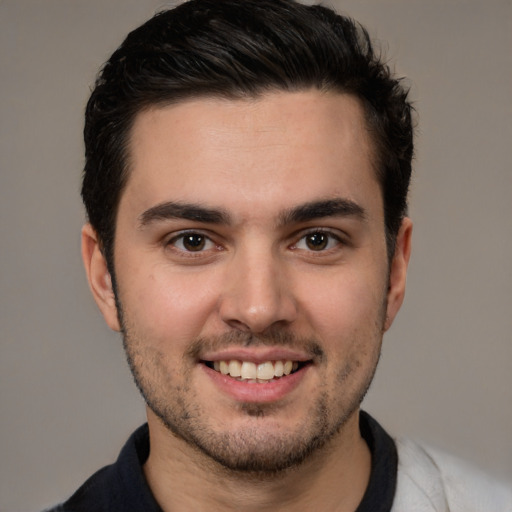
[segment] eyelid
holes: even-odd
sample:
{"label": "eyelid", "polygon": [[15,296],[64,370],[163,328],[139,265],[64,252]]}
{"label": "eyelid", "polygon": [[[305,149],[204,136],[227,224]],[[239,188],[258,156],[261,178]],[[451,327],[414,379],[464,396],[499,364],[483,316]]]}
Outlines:
{"label": "eyelid", "polygon": [[324,228],[314,227],[302,231],[295,236],[295,242],[291,244],[291,248],[294,249],[304,250],[308,252],[315,253],[326,253],[336,248],[332,247],[326,249],[315,251],[312,249],[305,248],[303,249],[297,247],[300,242],[304,241],[307,236],[314,234],[320,234],[327,235],[332,240],[337,241],[336,246],[341,245],[347,245],[347,242],[344,236],[340,233],[329,228]]}
{"label": "eyelid", "polygon": [[[166,247],[170,246],[180,253],[192,256],[198,256],[213,249],[221,250],[223,245],[215,241],[215,237],[207,230],[190,228],[168,234],[163,240],[163,246]],[[312,227],[310,228],[302,229],[292,236],[293,242],[288,246],[292,249],[297,249],[297,245],[301,242],[308,236],[314,234],[322,234],[327,235],[330,239],[330,243],[337,241],[336,246],[341,245],[348,245],[347,236],[332,228],[320,227]],[[185,248],[180,248],[176,246],[176,242],[184,239],[188,235],[197,235],[204,238],[208,246],[197,251],[188,250]],[[326,249],[315,251],[311,249],[299,249],[311,252],[325,253],[335,248],[331,247]]]}
{"label": "eyelid", "polygon": [[[172,233],[172,235],[165,238],[163,244],[166,248],[172,246],[173,248],[181,253],[189,255],[199,255],[212,249],[220,246],[213,240],[212,236],[199,229],[186,229],[178,232]],[[180,248],[176,246],[176,242],[180,240],[183,241],[187,235],[196,235],[200,236],[204,238],[207,244],[212,246],[196,251],[192,251],[185,248]]]}

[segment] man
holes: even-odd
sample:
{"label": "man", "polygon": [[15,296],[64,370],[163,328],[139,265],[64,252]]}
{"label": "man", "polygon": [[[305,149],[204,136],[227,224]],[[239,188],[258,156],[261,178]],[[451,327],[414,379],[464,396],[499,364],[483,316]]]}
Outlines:
{"label": "man", "polygon": [[89,221],[82,231],[83,257],[92,293],[109,327],[122,333],[127,357],[136,383],[146,400],[148,423],[132,435],[116,463],[93,475],[59,510],[146,510],[183,511],[218,510],[427,511],[510,510],[511,493],[460,466],[449,458],[407,442],[394,442],[375,420],[358,409],[374,375],[384,332],[390,327],[403,301],[413,225],[406,215],[413,146],[411,111],[406,91],[375,54],[364,29],[324,7],[306,7],[289,0],[193,0],[158,15],[130,34],[104,67],[87,106],[85,131],[86,161],[82,193]]}

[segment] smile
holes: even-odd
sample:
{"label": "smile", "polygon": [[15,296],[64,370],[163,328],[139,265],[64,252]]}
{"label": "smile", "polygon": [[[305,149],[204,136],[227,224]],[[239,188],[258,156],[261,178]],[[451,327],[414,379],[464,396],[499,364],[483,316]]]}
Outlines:
{"label": "smile", "polygon": [[289,360],[266,361],[258,364],[250,361],[230,360],[221,360],[219,361],[203,361],[207,366],[224,375],[229,376],[239,381],[246,381],[249,383],[268,383],[280,378],[291,374],[297,371],[307,363]]}

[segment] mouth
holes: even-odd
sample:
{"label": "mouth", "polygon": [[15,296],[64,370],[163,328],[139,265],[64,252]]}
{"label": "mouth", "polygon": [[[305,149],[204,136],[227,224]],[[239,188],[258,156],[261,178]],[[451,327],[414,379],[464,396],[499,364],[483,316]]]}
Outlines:
{"label": "mouth", "polygon": [[267,384],[278,380],[289,375],[296,373],[312,362],[310,361],[302,361],[282,360],[268,361],[257,363],[250,361],[245,361],[232,359],[230,360],[200,361],[206,366],[223,375],[231,377],[235,380],[255,384]]}

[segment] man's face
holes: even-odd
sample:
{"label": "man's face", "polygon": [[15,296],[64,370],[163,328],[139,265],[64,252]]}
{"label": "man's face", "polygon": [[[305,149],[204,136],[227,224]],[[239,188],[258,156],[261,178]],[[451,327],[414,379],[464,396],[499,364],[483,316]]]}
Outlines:
{"label": "man's face", "polygon": [[[114,257],[118,297],[123,325],[119,326],[113,301],[98,301],[110,326],[124,331],[126,349],[134,376],[148,403],[151,421],[229,468],[274,471],[297,463],[355,422],[357,409],[370,383],[379,357],[382,335],[396,314],[402,300],[407,256],[401,255],[390,268],[386,252],[382,196],[372,165],[372,153],[359,102],[347,95],[309,91],[297,93],[272,93],[255,100],[198,99],[139,113],[130,136],[130,176],[118,209]],[[397,252],[408,253],[408,233]]]}

